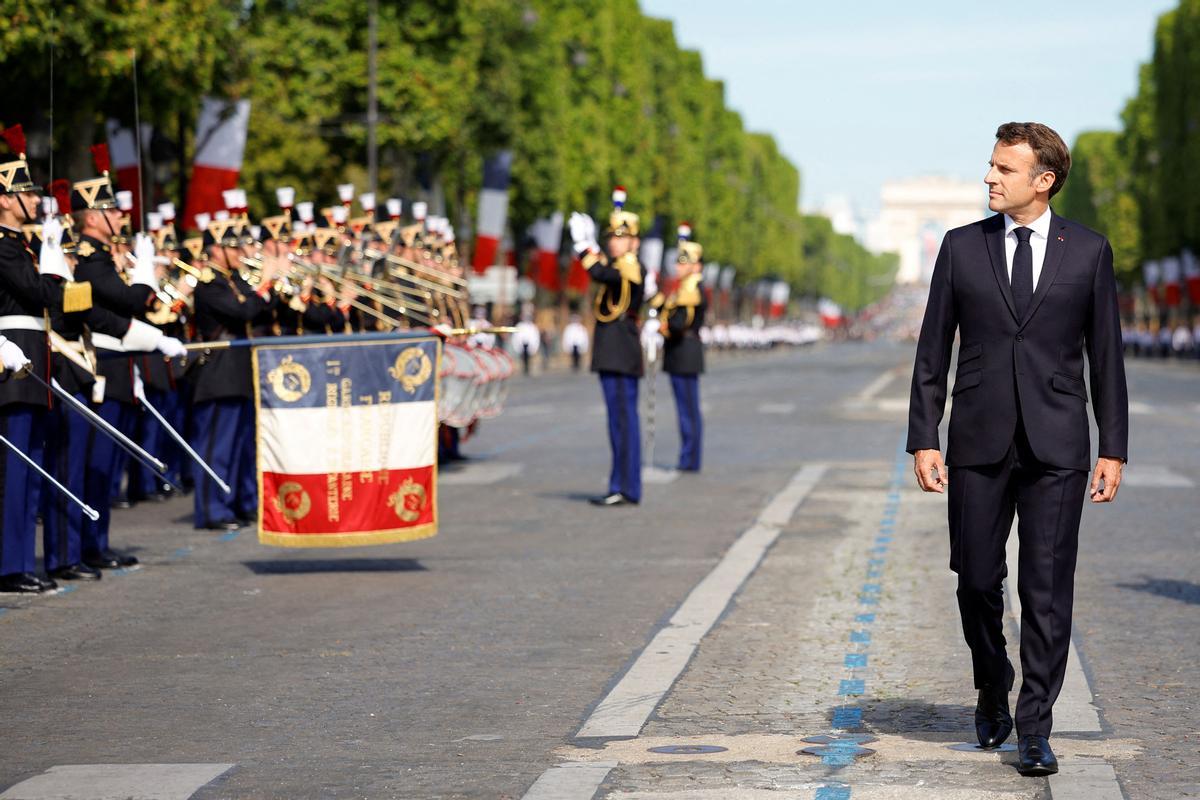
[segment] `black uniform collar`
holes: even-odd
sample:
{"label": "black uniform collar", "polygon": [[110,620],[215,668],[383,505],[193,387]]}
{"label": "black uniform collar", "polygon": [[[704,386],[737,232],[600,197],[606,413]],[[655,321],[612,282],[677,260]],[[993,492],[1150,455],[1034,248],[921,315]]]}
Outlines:
{"label": "black uniform collar", "polygon": [[103,252],[107,254],[111,254],[111,244],[90,235],[83,234],[79,236],[80,240],[77,249],[78,255],[83,258],[87,258],[97,251]]}
{"label": "black uniform collar", "polygon": [[21,231],[12,229],[4,225],[0,225],[0,235],[4,238],[8,238],[21,240],[24,238]]}

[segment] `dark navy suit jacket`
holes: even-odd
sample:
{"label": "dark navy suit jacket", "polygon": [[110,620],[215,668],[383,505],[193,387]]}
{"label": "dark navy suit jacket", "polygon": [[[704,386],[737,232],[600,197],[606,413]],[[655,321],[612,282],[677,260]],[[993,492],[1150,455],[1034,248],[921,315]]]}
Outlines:
{"label": "dark navy suit jacket", "polygon": [[1091,468],[1084,353],[1090,368],[1091,401],[1099,433],[1099,456],[1127,460],[1128,402],[1112,249],[1105,237],[1083,226],[1053,214],[1043,266],[1025,317],[1017,318],[1005,258],[1003,214],[947,232],[937,258],[917,350],[911,390],[907,450],[940,449],[938,427],[943,416],[953,341],[958,330],[960,342],[946,461],[949,466],[977,466],[1001,462],[1013,443],[1018,418],[1022,421],[1035,457],[1048,466],[1085,470]]}

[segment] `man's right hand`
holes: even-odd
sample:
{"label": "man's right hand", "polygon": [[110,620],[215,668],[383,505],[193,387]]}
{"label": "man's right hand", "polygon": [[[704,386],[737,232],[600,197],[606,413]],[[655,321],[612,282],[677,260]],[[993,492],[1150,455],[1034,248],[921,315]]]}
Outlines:
{"label": "man's right hand", "polygon": [[926,492],[944,493],[945,489],[948,484],[948,473],[940,451],[936,449],[917,450],[914,454],[914,469],[920,488]]}

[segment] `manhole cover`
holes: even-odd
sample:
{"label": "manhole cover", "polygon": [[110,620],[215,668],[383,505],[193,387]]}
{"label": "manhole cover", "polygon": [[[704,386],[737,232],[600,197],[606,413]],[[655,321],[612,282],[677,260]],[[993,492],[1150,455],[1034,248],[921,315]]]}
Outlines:
{"label": "manhole cover", "polygon": [[853,742],[847,741],[845,742],[834,742],[827,745],[817,745],[797,751],[797,755],[810,755],[819,757],[828,765],[850,765],[855,759],[874,754],[874,750],[862,747]]}
{"label": "manhole cover", "polygon": [[1017,750],[1016,744],[1007,743],[999,745],[998,747],[987,749],[981,747],[976,743],[966,742],[968,743],[960,743],[948,746],[948,749],[956,751],[980,753],[987,753],[1010,752]]}
{"label": "manhole cover", "polygon": [[860,745],[871,743],[877,741],[876,737],[868,734],[841,734],[837,735],[823,735],[808,737],[801,740],[807,743],[821,745],[827,745],[839,742],[846,742]]}
{"label": "manhole cover", "polygon": [[711,745],[674,745],[672,746],[662,746],[649,748],[649,752],[661,754],[686,755],[719,753],[727,751],[729,749],[724,747]]}

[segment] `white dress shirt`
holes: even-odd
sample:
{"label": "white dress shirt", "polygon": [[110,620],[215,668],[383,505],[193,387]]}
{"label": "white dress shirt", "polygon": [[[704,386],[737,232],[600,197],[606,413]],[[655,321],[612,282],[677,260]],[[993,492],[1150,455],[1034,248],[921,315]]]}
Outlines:
{"label": "white dress shirt", "polygon": [[[1049,206],[1040,217],[1024,227],[1030,228],[1033,232],[1030,238],[1030,244],[1032,252],[1032,277],[1034,290],[1036,289],[1044,261],[1052,215],[1051,211]],[[1022,226],[1005,213],[1005,250],[1008,275],[1011,283],[1012,278],[1013,262],[1018,242],[1015,229]]]}

